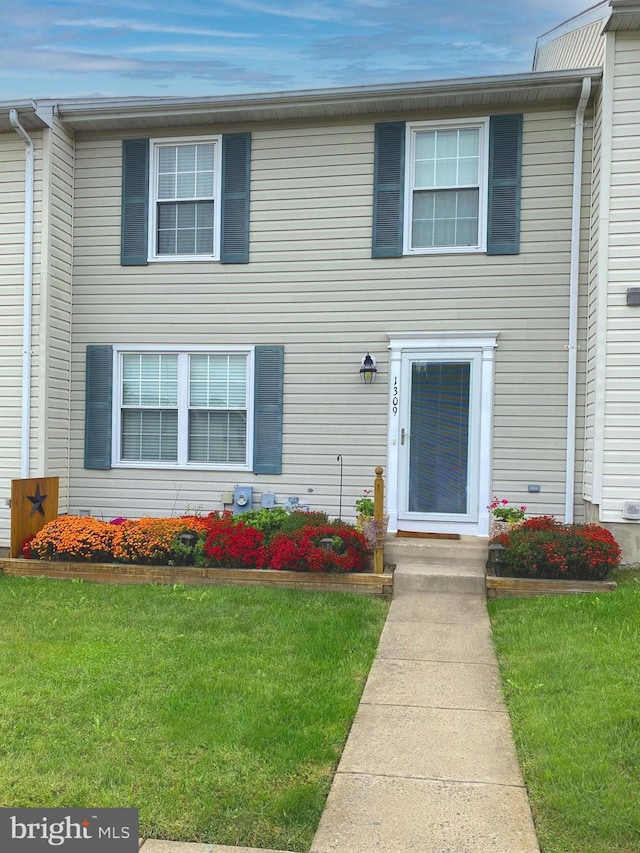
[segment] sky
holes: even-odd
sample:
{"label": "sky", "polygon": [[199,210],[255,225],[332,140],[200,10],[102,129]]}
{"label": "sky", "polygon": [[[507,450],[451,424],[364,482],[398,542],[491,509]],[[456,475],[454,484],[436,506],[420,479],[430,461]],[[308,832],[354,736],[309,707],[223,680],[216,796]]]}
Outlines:
{"label": "sky", "polygon": [[2,39],[0,49],[0,101],[16,99],[135,96],[193,96],[253,93],[530,72],[536,37],[593,4],[595,0],[403,0],[151,0],[51,0],[0,0]]}

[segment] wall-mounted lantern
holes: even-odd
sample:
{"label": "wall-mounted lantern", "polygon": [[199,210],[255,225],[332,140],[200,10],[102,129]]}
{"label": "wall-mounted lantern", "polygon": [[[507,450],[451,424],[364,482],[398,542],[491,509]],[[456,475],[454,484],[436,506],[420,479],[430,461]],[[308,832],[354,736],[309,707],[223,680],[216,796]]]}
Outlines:
{"label": "wall-mounted lantern", "polygon": [[377,374],[377,369],[375,356],[372,356],[369,352],[361,359],[361,367],[359,372],[361,379],[364,384],[374,384]]}

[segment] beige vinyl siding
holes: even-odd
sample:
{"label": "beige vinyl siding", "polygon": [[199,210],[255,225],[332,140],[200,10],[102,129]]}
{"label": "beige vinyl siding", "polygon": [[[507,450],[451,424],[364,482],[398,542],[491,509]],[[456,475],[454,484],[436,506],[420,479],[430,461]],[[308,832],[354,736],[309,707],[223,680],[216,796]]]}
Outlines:
{"label": "beige vinyl siding", "polygon": [[[24,260],[25,146],[16,133],[0,134],[0,266],[2,273],[0,288],[0,382],[2,386],[2,405],[0,409],[0,547],[8,547],[10,531],[10,511],[5,501],[11,493],[10,481],[21,476],[21,444]],[[39,328],[40,278],[40,253],[42,197],[42,156],[35,160],[33,292],[34,305],[33,342],[37,340]],[[31,412],[32,419],[37,416],[38,379],[34,383]],[[42,134],[32,131],[31,136],[37,152],[42,153]],[[33,346],[33,370],[37,374],[39,364],[37,347]],[[31,451],[37,446],[37,429],[32,432]]]}
{"label": "beige vinyl siding", "polygon": [[59,510],[66,511],[68,503],[69,431],[71,340],[71,301],[74,149],[73,136],[57,119],[48,134],[47,159],[47,207],[49,239],[47,249],[47,323],[41,339],[43,353],[46,353],[46,406],[41,408],[40,417],[44,439],[44,450],[38,462],[43,473],[60,477]]}
{"label": "beige vinyl siding", "polygon": [[608,296],[605,410],[602,501],[600,507],[602,521],[621,521],[623,500],[640,500],[640,460],[637,453],[640,442],[640,316],[638,308],[626,306],[626,288],[639,286],[638,271],[640,267],[640,244],[638,238],[638,214],[640,210],[640,152],[638,148],[638,134],[640,130],[640,104],[638,97],[640,82],[640,36],[636,33],[615,33],[615,68],[613,109]]}
{"label": "beige vinyl siding", "polygon": [[536,52],[533,71],[553,71],[593,67],[602,65],[604,52],[604,40],[602,34],[602,21],[598,21],[576,29],[538,46]]}
{"label": "beige vinyl siding", "polygon": [[[121,138],[78,136],[75,187],[72,425],[71,444],[72,510],[87,509],[103,516],[182,512],[187,507],[220,508],[221,493],[237,483],[254,485],[256,499],[263,490],[275,490],[278,502],[294,495],[314,507],[337,514],[340,471],[336,456],[344,460],[343,516],[353,516],[353,500],[372,482],[375,465],[385,464],[388,394],[387,333],[498,332],[494,424],[494,492],[541,512],[563,514],[566,432],[569,251],[574,107],[526,113],[524,128],[521,254],[495,257],[475,254],[428,255],[379,260],[371,259],[374,122],[241,127],[252,131],[251,251],[249,265],[157,263],[142,267],[119,267]],[[225,345],[268,343],[285,345],[284,453],[281,477],[230,472],[115,469],[104,472],[83,470],[84,361],[87,344]],[[368,350],[378,358],[379,376],[373,387],[359,384],[360,359]],[[539,496],[527,494],[529,483],[541,484]],[[407,120],[442,117],[407,114]]]}

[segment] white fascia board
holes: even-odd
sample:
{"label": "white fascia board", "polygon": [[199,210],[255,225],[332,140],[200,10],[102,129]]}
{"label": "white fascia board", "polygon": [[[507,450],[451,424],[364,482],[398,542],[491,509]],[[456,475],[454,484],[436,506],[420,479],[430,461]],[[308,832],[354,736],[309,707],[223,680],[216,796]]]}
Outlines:
{"label": "white fascia board", "polygon": [[160,97],[156,98],[107,98],[62,100],[57,102],[57,112],[67,125],[81,129],[83,123],[98,120],[125,123],[145,116],[162,117],[170,122],[170,118],[216,111],[222,116],[250,109],[258,111],[265,120],[287,109],[300,109],[322,106],[330,114],[332,105],[337,109],[347,104],[353,107],[359,104],[365,107],[370,102],[374,113],[379,100],[400,102],[408,97],[451,96],[452,100],[464,93],[489,95],[493,93],[527,91],[539,93],[551,87],[574,84],[579,87],[585,74],[599,79],[600,68],[574,70],[547,72],[527,72],[514,75],[501,75],[355,87],[351,87],[201,98]]}

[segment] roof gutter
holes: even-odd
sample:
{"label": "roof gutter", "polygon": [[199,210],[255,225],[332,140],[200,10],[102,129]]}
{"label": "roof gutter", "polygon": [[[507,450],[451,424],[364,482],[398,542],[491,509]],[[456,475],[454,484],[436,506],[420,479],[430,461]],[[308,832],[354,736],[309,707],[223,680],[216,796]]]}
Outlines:
{"label": "roof gutter", "polygon": [[574,153],[570,261],[569,302],[568,359],[567,428],[566,472],[565,489],[565,523],[572,523],[574,518],[575,482],[577,371],[578,329],[579,265],[581,213],[584,126],[584,117],[591,90],[591,77],[585,77],[582,82],[582,90],[576,111],[574,127]]}
{"label": "roof gutter", "polygon": [[[357,115],[370,104],[377,112],[397,106],[405,110],[412,99],[421,98],[474,97],[512,92],[514,96],[522,93],[535,92],[537,101],[544,101],[546,94],[553,98],[556,87],[578,86],[587,74],[596,81],[600,74],[600,68],[585,68],[548,72],[528,72],[516,74],[428,81],[251,94],[182,98],[174,97],[129,97],[61,100],[55,104],[61,118],[70,128],[81,130],[87,122],[103,121],[108,129],[113,129],[113,121],[122,126],[133,120],[142,120],[160,115],[167,119],[181,121],[207,112],[231,118],[250,109],[256,118],[268,119],[286,114],[296,118],[304,117],[309,109],[322,107],[326,111],[348,109]],[[44,107],[48,102],[39,100],[38,107]]]}
{"label": "roof gutter", "polygon": [[23,339],[22,378],[21,462],[20,473],[21,478],[28,478],[30,470],[30,416],[31,394],[31,370],[32,354],[31,349],[33,290],[33,258],[35,154],[33,142],[20,123],[17,110],[12,108],[9,113],[9,119],[12,127],[25,143],[25,213],[24,238]]}

